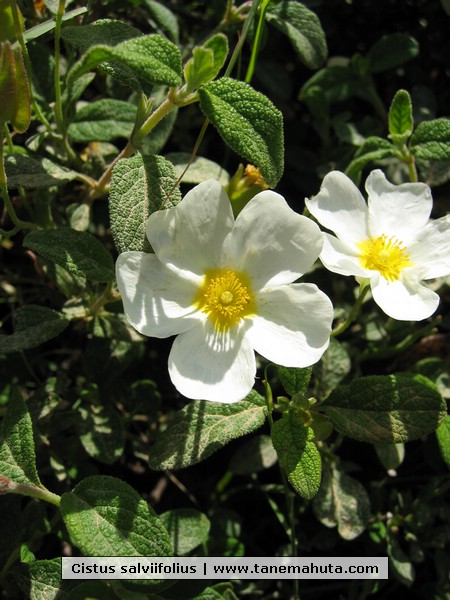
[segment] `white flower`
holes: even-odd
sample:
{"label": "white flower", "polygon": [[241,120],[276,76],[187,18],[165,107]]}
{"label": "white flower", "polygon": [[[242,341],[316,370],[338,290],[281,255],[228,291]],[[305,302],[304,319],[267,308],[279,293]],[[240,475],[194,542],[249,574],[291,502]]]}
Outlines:
{"label": "white flower", "polygon": [[254,349],[269,360],[284,366],[306,367],[318,361],[328,346],[333,312],[330,300],[314,284],[290,284],[311,267],[319,255],[322,245],[321,231],[316,224],[292,211],[281,196],[269,190],[257,194],[234,220],[229,199],[217,181],[209,180],[193,188],[176,207],[153,213],[147,221],[146,232],[155,254],[132,251],[121,254],[117,260],[116,273],[126,315],[133,326],[144,335],[162,338],[177,334],[169,356],[169,373],[176,388],[186,397],[230,403],[243,399],[253,387],[256,368]]}
{"label": "white flower", "polygon": [[325,177],[319,194],[311,200],[306,199],[306,205],[313,216],[326,228],[334,232],[337,237],[324,233],[324,245],[320,257],[326,268],[335,273],[369,279],[373,298],[386,314],[398,320],[420,320],[428,317],[438,308],[439,296],[420,282],[450,274],[450,215],[433,221],[429,219],[432,207],[431,191],[425,183],[390,184],[380,170],[374,170],[369,174],[365,185],[368,196],[368,205],[358,189],[346,175],[335,170]]}

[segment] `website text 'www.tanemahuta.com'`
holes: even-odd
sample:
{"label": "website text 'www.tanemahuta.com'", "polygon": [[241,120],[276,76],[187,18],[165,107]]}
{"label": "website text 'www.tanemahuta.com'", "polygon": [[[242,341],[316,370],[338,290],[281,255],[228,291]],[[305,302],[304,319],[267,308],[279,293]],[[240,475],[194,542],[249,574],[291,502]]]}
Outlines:
{"label": "website text 'www.tanemahuta.com'", "polygon": [[180,558],[158,557],[62,557],[62,579],[146,579],[150,580],[173,579],[343,579],[388,579],[388,557],[269,557],[184,557]]}

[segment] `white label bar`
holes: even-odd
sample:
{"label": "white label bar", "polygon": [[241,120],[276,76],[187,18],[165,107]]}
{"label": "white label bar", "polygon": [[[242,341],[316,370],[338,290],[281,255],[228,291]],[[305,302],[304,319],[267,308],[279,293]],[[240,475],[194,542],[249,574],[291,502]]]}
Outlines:
{"label": "white label bar", "polygon": [[222,580],[241,579],[388,579],[388,557],[208,557],[83,557],[75,558],[62,557],[62,579],[116,579],[139,580],[190,579],[218,579]]}

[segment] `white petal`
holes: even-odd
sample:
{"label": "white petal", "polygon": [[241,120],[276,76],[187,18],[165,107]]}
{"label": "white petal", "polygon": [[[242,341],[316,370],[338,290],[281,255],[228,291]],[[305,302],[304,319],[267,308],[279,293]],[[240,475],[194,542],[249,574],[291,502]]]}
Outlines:
{"label": "white petal", "polygon": [[256,372],[256,364],[254,352],[246,336],[246,326],[233,328],[221,333],[217,332],[209,319],[194,328],[178,336],[175,340],[169,356],[169,372],[172,382],[181,394],[191,399],[199,399],[215,401],[225,403],[232,403],[243,399],[252,389]]}
{"label": "white petal", "polygon": [[192,280],[183,279],[166,268],[154,254],[139,252],[126,252],[119,255],[116,264],[116,273],[119,290],[122,296],[125,314],[132,325],[141,333],[148,336],[163,338],[188,330],[194,326],[202,316],[193,305],[193,300],[198,288],[198,283],[193,276]]}
{"label": "white petal", "polygon": [[361,241],[368,238],[367,220],[368,214],[366,202],[356,186],[345,174],[338,171],[333,171],[325,176],[319,193],[312,199],[305,199],[306,206],[313,216],[319,221],[321,225],[335,233],[337,237],[349,243]]}
{"label": "white petal", "polygon": [[234,220],[230,202],[221,185],[216,180],[208,180],[191,189],[179,204],[172,208],[155,212],[148,219],[146,229],[148,238],[156,254],[161,261],[172,269],[191,272],[202,276],[207,269],[220,266],[223,241],[233,226]]}
{"label": "white petal", "polygon": [[429,222],[408,249],[412,261],[423,269],[422,279],[428,279],[450,275],[450,214],[439,219]]}
{"label": "white petal", "polygon": [[399,185],[394,185],[387,181],[384,173],[380,170],[374,170],[369,175],[366,181],[366,189],[368,193],[369,219],[369,227],[371,236],[376,238],[382,235],[397,237],[404,245],[408,244],[427,223],[431,212],[432,204],[432,198],[430,189],[425,183],[406,183]]}
{"label": "white petal", "polygon": [[326,268],[331,271],[339,274],[348,276],[369,277],[371,272],[365,269],[360,265],[359,256],[356,250],[352,246],[337,238],[324,232],[324,244],[320,259]]}
{"label": "white petal", "polygon": [[226,239],[224,251],[232,268],[243,271],[250,275],[255,289],[259,289],[266,285],[278,285],[291,282],[298,278],[311,268],[318,256],[322,247],[322,238],[319,228],[313,221],[294,212],[288,205],[282,196],[272,191],[267,190],[259,193],[246,205],[237,218],[234,229]]}
{"label": "white petal", "polygon": [[317,362],[329,345],[333,308],[330,299],[313,284],[293,284],[269,289],[263,289],[257,296],[258,315],[252,318],[252,326],[248,332],[248,336],[255,350],[269,360],[277,364],[290,367],[304,367],[309,366]]}
{"label": "white petal", "polygon": [[439,303],[439,296],[431,290],[420,284],[419,276],[413,269],[409,269],[407,274],[403,274],[401,279],[390,283],[378,274],[371,279],[371,287],[373,299],[387,315],[395,319],[405,321],[418,321],[427,318],[433,314],[437,308]]}

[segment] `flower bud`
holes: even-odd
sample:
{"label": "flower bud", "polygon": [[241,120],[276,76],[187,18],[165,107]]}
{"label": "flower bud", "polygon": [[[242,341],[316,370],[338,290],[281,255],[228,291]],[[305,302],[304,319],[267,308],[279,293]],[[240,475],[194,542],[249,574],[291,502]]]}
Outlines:
{"label": "flower bud", "polygon": [[28,128],[30,121],[30,92],[27,74],[23,60],[21,47],[13,48],[9,41],[5,41],[0,44],[0,125],[9,121],[14,129],[20,133],[25,132]]}

